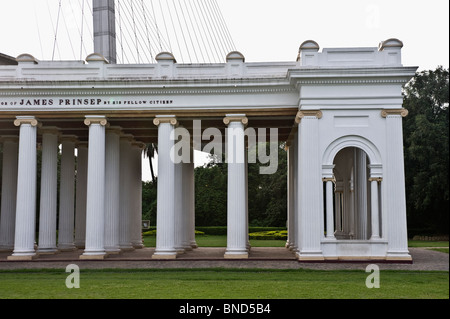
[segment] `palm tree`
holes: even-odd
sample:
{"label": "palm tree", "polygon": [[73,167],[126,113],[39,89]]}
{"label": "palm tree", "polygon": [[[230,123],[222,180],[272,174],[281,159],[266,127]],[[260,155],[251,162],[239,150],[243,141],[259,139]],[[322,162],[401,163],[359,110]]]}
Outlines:
{"label": "palm tree", "polygon": [[153,143],[148,143],[145,148],[144,151],[145,156],[148,157],[149,161],[150,168],[152,179],[152,183],[156,183],[156,178],[154,172],[152,161],[152,160],[157,153],[158,151],[157,144]]}

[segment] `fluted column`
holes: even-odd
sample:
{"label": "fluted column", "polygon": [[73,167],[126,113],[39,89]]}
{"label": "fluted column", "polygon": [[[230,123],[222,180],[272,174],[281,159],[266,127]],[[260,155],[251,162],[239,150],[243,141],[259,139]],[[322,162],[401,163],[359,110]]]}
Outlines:
{"label": "fluted column", "polygon": [[356,188],[355,192],[356,198],[356,231],[357,239],[361,239],[365,240],[368,239],[368,201],[367,196],[368,192],[367,181],[367,155],[363,150],[356,148],[355,151],[355,163],[356,177],[355,175],[356,183]]}
{"label": "fluted column", "polygon": [[334,234],[335,230],[334,223],[333,197],[333,184],[335,181],[334,177],[330,177],[322,179],[326,185],[326,193],[325,197],[326,201],[326,238],[329,239],[335,239],[335,235]]}
{"label": "fluted column", "polygon": [[76,183],[76,204],[75,213],[75,245],[77,248],[84,249],[85,248],[86,230],[86,209],[87,187],[87,176],[88,154],[88,142],[79,142],[77,145],[77,160]]}
{"label": "fluted column", "polygon": [[323,236],[323,214],[322,210],[323,194],[323,185],[321,179],[321,174],[319,152],[319,120],[322,116],[322,111],[300,111],[297,116],[297,120],[299,124],[298,131],[299,136],[298,143],[298,187],[297,191],[298,197],[298,237],[299,250],[297,256],[299,260],[323,260],[323,256],[321,248],[321,240]]}
{"label": "fluted column", "polygon": [[157,213],[157,230],[156,247],[155,252],[152,258],[157,259],[172,259],[176,258],[175,239],[175,197],[174,193],[175,189],[175,164],[172,159],[171,155],[174,145],[174,141],[171,134],[178,122],[175,116],[159,116],[155,118],[154,123],[158,128],[158,168]]}
{"label": "fluted column", "polygon": [[406,216],[406,205],[405,182],[403,144],[402,117],[407,116],[408,111],[404,109],[399,110],[384,110],[381,115],[386,118],[386,134],[387,138],[386,143],[386,173],[383,177],[384,193],[387,195],[383,197],[384,206],[387,210],[385,215],[387,218],[386,222],[387,226],[388,250],[387,258],[391,260],[410,260],[411,256],[409,255]]}
{"label": "fluted column", "polygon": [[131,243],[131,233],[132,201],[132,193],[131,189],[132,185],[132,181],[131,166],[132,168],[131,144],[133,140],[131,135],[122,135],[120,138],[120,163],[119,178],[121,187],[119,209],[119,248],[123,251],[130,251],[134,249]]}
{"label": "fluted column", "polygon": [[90,116],[86,118],[85,123],[89,128],[88,170],[87,189],[86,220],[86,240],[84,253],[79,257],[82,259],[103,259],[106,254],[104,246],[105,194],[105,128],[107,121],[104,116]]}
{"label": "fluted column", "polygon": [[117,127],[109,127],[106,131],[106,145],[105,182],[105,249],[108,254],[120,253],[119,244],[119,227],[120,197],[120,139],[121,129]]}
{"label": "fluted column", "polygon": [[24,116],[18,116],[13,124],[20,127],[19,142],[18,169],[17,188],[16,209],[15,237],[13,254],[7,258],[10,260],[28,260],[33,258],[36,254],[34,247],[35,241],[36,203],[37,162],[37,152],[36,148],[37,134],[37,127],[39,124],[36,118]]}
{"label": "fluted column", "polygon": [[40,212],[38,250],[38,254],[51,254],[57,252],[56,240],[57,218],[57,175],[58,153],[58,136],[59,132],[57,128],[44,128],[42,131],[42,159],[41,178],[40,201]]}
{"label": "fluted column", "polygon": [[75,187],[75,145],[77,141],[75,136],[62,136],[61,140],[62,148],[61,165],[60,188],[59,216],[58,239],[58,249],[61,251],[68,251],[73,250],[76,248],[74,244],[74,231]]}
{"label": "fluted column", "polygon": [[245,145],[244,126],[249,122],[245,115],[238,114],[236,115],[227,115],[224,119],[224,123],[228,125],[227,132],[227,161],[228,165],[227,210],[227,246],[225,254],[225,258],[248,258],[248,252],[247,245],[248,243],[246,214],[247,216],[246,201],[246,190],[247,186],[246,181],[245,152]]}
{"label": "fluted column", "polygon": [[0,217],[0,251],[12,251],[14,247],[15,226],[16,204],[17,181],[18,159],[18,144],[19,138],[15,136],[2,138],[3,144],[2,178],[1,206]]}
{"label": "fluted column", "polygon": [[191,162],[187,164],[186,169],[186,188],[188,193],[187,198],[187,204],[189,208],[189,222],[188,241],[191,248],[197,248],[198,246],[196,242],[195,231],[195,171],[194,154],[194,150],[192,146],[190,150],[191,152]]}
{"label": "fluted column", "polygon": [[371,188],[371,229],[372,231],[371,240],[380,238],[379,217],[380,216],[379,211],[379,202],[378,187],[379,183],[383,180],[379,177],[371,177],[369,180]]}
{"label": "fluted column", "polygon": [[295,236],[294,207],[294,160],[295,146],[292,140],[287,148],[287,225],[288,235],[287,240],[285,246],[286,248],[291,249],[295,246],[294,241]]}
{"label": "fluted column", "polygon": [[133,209],[131,217],[131,242],[134,249],[140,249],[144,247],[142,239],[142,152],[145,146],[143,143],[138,142],[134,142],[132,145],[132,189],[132,197]]}

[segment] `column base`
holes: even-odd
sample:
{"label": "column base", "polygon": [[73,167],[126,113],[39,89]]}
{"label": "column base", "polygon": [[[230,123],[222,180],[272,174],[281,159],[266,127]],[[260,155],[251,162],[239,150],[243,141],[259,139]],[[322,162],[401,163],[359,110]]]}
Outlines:
{"label": "column base", "polygon": [[247,250],[227,250],[224,255],[224,258],[227,259],[248,259],[249,255]]}
{"label": "column base", "polygon": [[408,262],[412,262],[412,258],[409,252],[388,252],[386,256],[386,261],[391,261]]}
{"label": "column base", "polygon": [[30,255],[13,255],[15,254],[8,256],[7,259],[9,261],[30,261],[36,258],[36,254]]}
{"label": "column base", "polygon": [[92,255],[86,255],[84,254],[79,256],[79,259],[82,260],[104,260],[107,256],[107,254],[105,252],[104,254]]}
{"label": "column base", "polygon": [[297,252],[296,255],[297,260],[300,261],[324,261],[325,259],[321,252],[319,253],[301,253]]}
{"label": "column base", "polygon": [[78,248],[73,244],[61,244],[63,245],[58,245],[58,250],[64,252],[68,252],[76,250]]}
{"label": "column base", "polygon": [[50,255],[59,253],[59,250],[56,248],[38,248],[37,253],[39,255]]}
{"label": "column base", "polygon": [[129,245],[119,245],[119,248],[120,250],[125,252],[126,251],[133,251],[135,249],[131,244]]}
{"label": "column base", "polygon": [[194,249],[198,248],[198,246],[196,242],[192,242],[191,241],[190,246]]}
{"label": "column base", "polygon": [[175,260],[177,256],[177,254],[160,254],[156,253],[152,255],[152,259],[161,260]]}
{"label": "column base", "polygon": [[145,246],[141,243],[137,243],[139,244],[133,244],[133,248],[136,249],[143,249],[144,247]]}
{"label": "column base", "polygon": [[122,253],[121,249],[117,248],[105,248],[105,250],[106,254],[111,255],[115,255],[120,254]]}

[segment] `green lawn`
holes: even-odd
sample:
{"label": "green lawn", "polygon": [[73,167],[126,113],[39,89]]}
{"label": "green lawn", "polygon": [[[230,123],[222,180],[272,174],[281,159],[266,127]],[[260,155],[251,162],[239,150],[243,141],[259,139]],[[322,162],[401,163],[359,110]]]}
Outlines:
{"label": "green lawn", "polygon": [[[227,239],[225,235],[203,235],[201,236],[196,236],[196,241],[199,247],[227,247]],[[284,247],[286,242],[285,240],[250,240],[251,247]],[[156,243],[156,236],[144,236],[144,245],[147,247],[155,247]]]}
{"label": "green lawn", "polygon": [[65,284],[68,274],[63,270],[0,271],[0,299],[114,299],[118,298],[125,299],[343,299],[435,299],[449,299],[449,279],[448,272],[380,271],[380,288],[367,288],[365,284],[368,274],[363,269],[358,271],[276,270],[264,270],[186,269],[177,270],[80,270],[80,289],[68,289]]}

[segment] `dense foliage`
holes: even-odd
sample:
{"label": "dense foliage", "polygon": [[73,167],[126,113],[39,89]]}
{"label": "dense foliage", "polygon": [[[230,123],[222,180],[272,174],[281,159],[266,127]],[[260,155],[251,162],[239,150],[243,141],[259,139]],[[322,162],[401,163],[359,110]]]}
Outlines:
{"label": "dense foliage", "polygon": [[404,136],[406,187],[408,222],[410,235],[418,234],[448,234],[449,220],[449,92],[449,70],[439,67],[433,71],[425,71],[418,73],[405,89],[404,107],[409,110],[409,114],[404,121]]}

